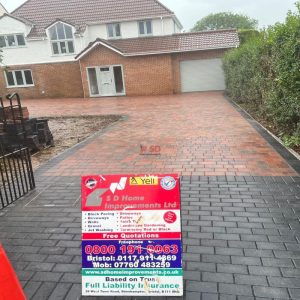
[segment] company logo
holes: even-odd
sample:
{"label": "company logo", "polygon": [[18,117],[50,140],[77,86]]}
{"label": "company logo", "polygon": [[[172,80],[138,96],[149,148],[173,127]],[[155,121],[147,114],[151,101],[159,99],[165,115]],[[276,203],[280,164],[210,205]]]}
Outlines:
{"label": "company logo", "polygon": [[100,207],[102,204],[102,200],[103,200],[101,196],[109,189],[96,189],[90,193],[87,197],[86,203],[86,207],[92,207],[90,206]]}
{"label": "company logo", "polygon": [[110,191],[114,194],[116,190],[124,190],[126,185],[127,177],[121,177],[121,178],[119,183],[111,183],[110,187]]}
{"label": "company logo", "polygon": [[94,178],[90,178],[86,181],[85,185],[87,188],[92,189],[97,185],[97,180],[93,179]]}
{"label": "company logo", "polygon": [[165,222],[169,223],[170,224],[174,223],[177,219],[177,217],[175,213],[171,211],[169,211],[164,214],[164,218]]}
{"label": "company logo", "polygon": [[143,186],[144,185],[158,185],[158,177],[156,176],[146,176],[144,177],[130,177],[130,185],[135,185],[139,186],[139,185]]}
{"label": "company logo", "polygon": [[176,185],[176,181],[173,177],[169,176],[165,176],[167,177],[162,178],[160,182],[161,187],[166,190],[170,190],[174,189],[174,188]]}

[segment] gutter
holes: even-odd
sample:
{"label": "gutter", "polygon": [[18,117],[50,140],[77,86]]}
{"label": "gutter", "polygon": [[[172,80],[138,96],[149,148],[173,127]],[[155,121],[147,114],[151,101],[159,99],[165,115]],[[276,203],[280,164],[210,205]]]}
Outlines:
{"label": "gutter", "polygon": [[136,56],[157,55],[162,54],[182,53],[188,52],[205,51],[215,50],[226,49],[231,49],[235,47],[236,46],[229,47],[222,46],[218,47],[210,48],[206,48],[187,50],[176,50],[168,51],[150,52],[140,52],[127,54],[123,54],[123,56],[127,57]]}
{"label": "gutter", "polygon": [[[162,17],[157,15],[155,16],[146,17],[142,17],[136,18],[138,17],[124,19],[120,20],[121,19],[114,19],[103,21],[86,22],[86,25],[100,25],[105,24],[119,22],[117,23],[133,21],[145,20],[158,19]],[[165,15],[163,16],[164,18],[169,17],[173,18],[174,15],[170,14],[171,15]]]}

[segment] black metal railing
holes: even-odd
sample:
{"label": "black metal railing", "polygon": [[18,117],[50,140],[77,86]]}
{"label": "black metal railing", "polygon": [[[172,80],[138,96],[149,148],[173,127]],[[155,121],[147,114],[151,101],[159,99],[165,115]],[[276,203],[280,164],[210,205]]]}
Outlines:
{"label": "black metal railing", "polygon": [[[25,195],[31,190],[35,188],[35,183],[30,152],[25,142],[26,140],[26,134],[21,103],[19,95],[16,93],[6,97],[8,101],[4,102],[0,97],[1,118],[0,122],[2,123],[3,129],[0,135],[0,210]],[[8,130],[8,128],[13,128],[16,130]]]}
{"label": "black metal railing", "polygon": [[11,153],[5,154],[0,157],[0,209],[5,207],[25,195],[31,190],[35,188],[35,183],[31,161],[30,153],[28,148],[22,148]]}

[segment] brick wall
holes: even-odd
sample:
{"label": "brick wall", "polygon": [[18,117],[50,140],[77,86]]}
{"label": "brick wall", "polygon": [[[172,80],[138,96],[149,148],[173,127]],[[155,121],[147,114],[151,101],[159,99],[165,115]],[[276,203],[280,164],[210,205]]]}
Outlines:
{"label": "brick wall", "polygon": [[180,68],[180,62],[184,60],[192,60],[214,58],[219,58],[223,57],[225,50],[218,50],[202,51],[182,53],[159,55],[132,57],[124,57],[102,46],[99,46],[81,60],[83,81],[83,85],[85,97],[89,97],[89,91],[86,71],[86,67],[93,66],[101,66],[118,64],[123,65],[124,79],[125,81],[126,95],[130,96],[139,95],[158,95],[180,93],[181,91]]}
{"label": "brick wall", "polygon": [[180,62],[186,60],[195,60],[204,59],[217,58],[221,58],[223,57],[226,50],[222,49],[218,50],[200,51],[193,52],[189,52],[172,54],[172,58],[173,78],[173,93],[180,93],[181,91],[181,86],[180,67]]}
{"label": "brick wall", "polygon": [[[125,88],[127,96],[150,95],[160,95],[177,93],[181,93],[180,70],[180,61],[184,60],[203,59],[221,57],[224,55],[224,50],[217,50],[170,54],[130,57],[124,57],[102,46],[99,46],[92,51],[78,62],[63,63],[41,64],[26,66],[15,66],[8,68],[12,70],[31,69],[34,82],[34,87],[17,88],[7,88],[4,76],[4,71],[0,71],[0,87],[2,96],[10,93],[17,92],[24,98],[59,98],[64,97],[68,98],[79,97],[89,97],[89,90],[86,69],[86,67],[96,66],[119,65],[123,66]],[[80,63],[82,73],[80,73]]]}
{"label": "brick wall", "polygon": [[18,92],[22,98],[56,98],[65,97],[69,98],[78,97],[83,97],[82,83],[81,78],[80,70],[78,62],[72,62],[70,63],[63,63],[41,64],[9,67],[9,70],[14,70],[31,69],[34,83],[34,87],[12,88],[8,88],[7,89],[3,69],[0,73],[0,83],[1,95],[3,96],[10,93]]}
{"label": "brick wall", "polygon": [[89,97],[89,89],[86,71],[86,67],[112,65],[122,65],[123,69],[126,93],[127,96],[144,95],[154,95],[173,94],[173,83],[172,60],[171,55],[158,55],[148,56],[128,57],[124,57],[102,46],[99,46],[80,60],[82,72],[83,84],[85,97]]}

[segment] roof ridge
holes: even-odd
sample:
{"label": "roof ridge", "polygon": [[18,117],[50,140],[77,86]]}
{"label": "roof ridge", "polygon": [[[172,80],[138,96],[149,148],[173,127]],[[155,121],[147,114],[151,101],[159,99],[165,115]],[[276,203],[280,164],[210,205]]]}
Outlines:
{"label": "roof ridge", "polygon": [[190,32],[176,33],[173,35],[184,35],[189,34],[193,35],[191,34],[207,33],[216,33],[230,31],[236,32],[238,30],[235,28],[225,28],[227,29],[223,29],[209,30],[196,31]]}
{"label": "roof ridge", "polygon": [[102,40],[114,43],[115,42],[121,41],[136,40],[142,40],[159,38],[174,37],[178,36],[191,35],[195,35],[205,33],[203,34],[208,34],[224,32],[236,32],[237,30],[233,28],[231,29],[213,30],[203,31],[191,32],[177,33],[165,35],[150,36],[140,37],[136,37],[117,39],[112,40],[100,39]]}
{"label": "roof ridge", "polygon": [[166,35],[148,36],[140,37],[142,36],[136,37],[127,38],[115,39],[109,40],[107,41],[116,42],[121,41],[126,40],[124,41],[131,40],[144,40],[157,38],[161,38],[164,37],[162,38],[171,37],[175,35],[173,34],[168,34],[170,35]]}

